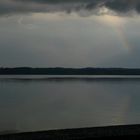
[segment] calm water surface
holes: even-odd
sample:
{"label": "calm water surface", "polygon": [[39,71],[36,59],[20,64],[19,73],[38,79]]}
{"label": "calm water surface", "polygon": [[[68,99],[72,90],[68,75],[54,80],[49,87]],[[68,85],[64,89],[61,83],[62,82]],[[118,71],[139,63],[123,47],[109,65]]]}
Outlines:
{"label": "calm water surface", "polygon": [[91,76],[93,77],[85,76],[83,77],[81,76],[30,76],[0,76],[0,113],[1,111],[0,120],[0,131],[29,131],[44,130],[66,128],[86,127],[99,126],[113,125],[124,124],[135,124],[140,123],[140,79],[132,76],[128,77],[124,76],[109,76],[111,77],[105,76]]}
{"label": "calm water surface", "polygon": [[[0,0],[0,67],[24,67],[43,68],[47,67],[84,68],[140,68],[140,0]],[[85,127],[101,126],[123,124],[134,124],[140,123],[140,77],[134,76],[83,76],[22,76],[0,76],[0,132],[26,131],[47,130],[53,129]]]}

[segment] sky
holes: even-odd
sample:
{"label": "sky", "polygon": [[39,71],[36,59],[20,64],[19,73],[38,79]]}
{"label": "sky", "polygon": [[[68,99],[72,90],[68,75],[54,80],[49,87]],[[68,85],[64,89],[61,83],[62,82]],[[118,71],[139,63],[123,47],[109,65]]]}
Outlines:
{"label": "sky", "polygon": [[140,38],[140,1],[138,0],[0,0],[0,67],[21,67],[25,66],[34,67],[102,67],[119,67],[140,68]]}

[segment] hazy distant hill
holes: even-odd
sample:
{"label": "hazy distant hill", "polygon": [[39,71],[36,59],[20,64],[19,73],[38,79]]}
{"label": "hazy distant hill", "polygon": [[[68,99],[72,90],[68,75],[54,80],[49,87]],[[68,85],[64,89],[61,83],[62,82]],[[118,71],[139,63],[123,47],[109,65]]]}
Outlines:
{"label": "hazy distant hill", "polygon": [[140,75],[140,69],[136,69],[122,68],[38,68],[22,67],[18,67],[16,68],[0,68],[0,75]]}

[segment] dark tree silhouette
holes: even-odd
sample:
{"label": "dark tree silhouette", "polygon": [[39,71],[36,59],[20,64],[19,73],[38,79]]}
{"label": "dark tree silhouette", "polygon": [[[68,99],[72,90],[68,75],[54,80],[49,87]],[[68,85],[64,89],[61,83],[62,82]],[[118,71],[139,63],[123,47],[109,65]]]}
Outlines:
{"label": "dark tree silhouette", "polygon": [[23,67],[17,67],[15,68],[0,68],[0,75],[140,75],[140,69],[121,68],[60,68],[62,67],[58,68],[57,67],[55,68],[39,68]]}

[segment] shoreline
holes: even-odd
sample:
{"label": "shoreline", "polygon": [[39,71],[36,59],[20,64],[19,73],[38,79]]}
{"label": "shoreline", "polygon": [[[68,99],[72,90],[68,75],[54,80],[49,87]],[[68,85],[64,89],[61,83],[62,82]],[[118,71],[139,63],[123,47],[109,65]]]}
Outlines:
{"label": "shoreline", "polygon": [[25,140],[29,139],[34,140],[58,140],[75,140],[73,139],[80,140],[92,139],[101,138],[117,138],[136,137],[140,137],[140,124],[135,124],[137,125],[125,125],[109,126],[99,127],[83,128],[79,128],[55,130],[42,131],[32,132],[26,132],[11,134],[6,134],[0,135],[0,140]]}
{"label": "shoreline", "polygon": [[40,68],[24,67],[17,67],[15,68],[0,68],[0,75],[140,75],[140,68],[91,68],[93,67],[85,68],[65,68],[61,67],[47,68]]}

